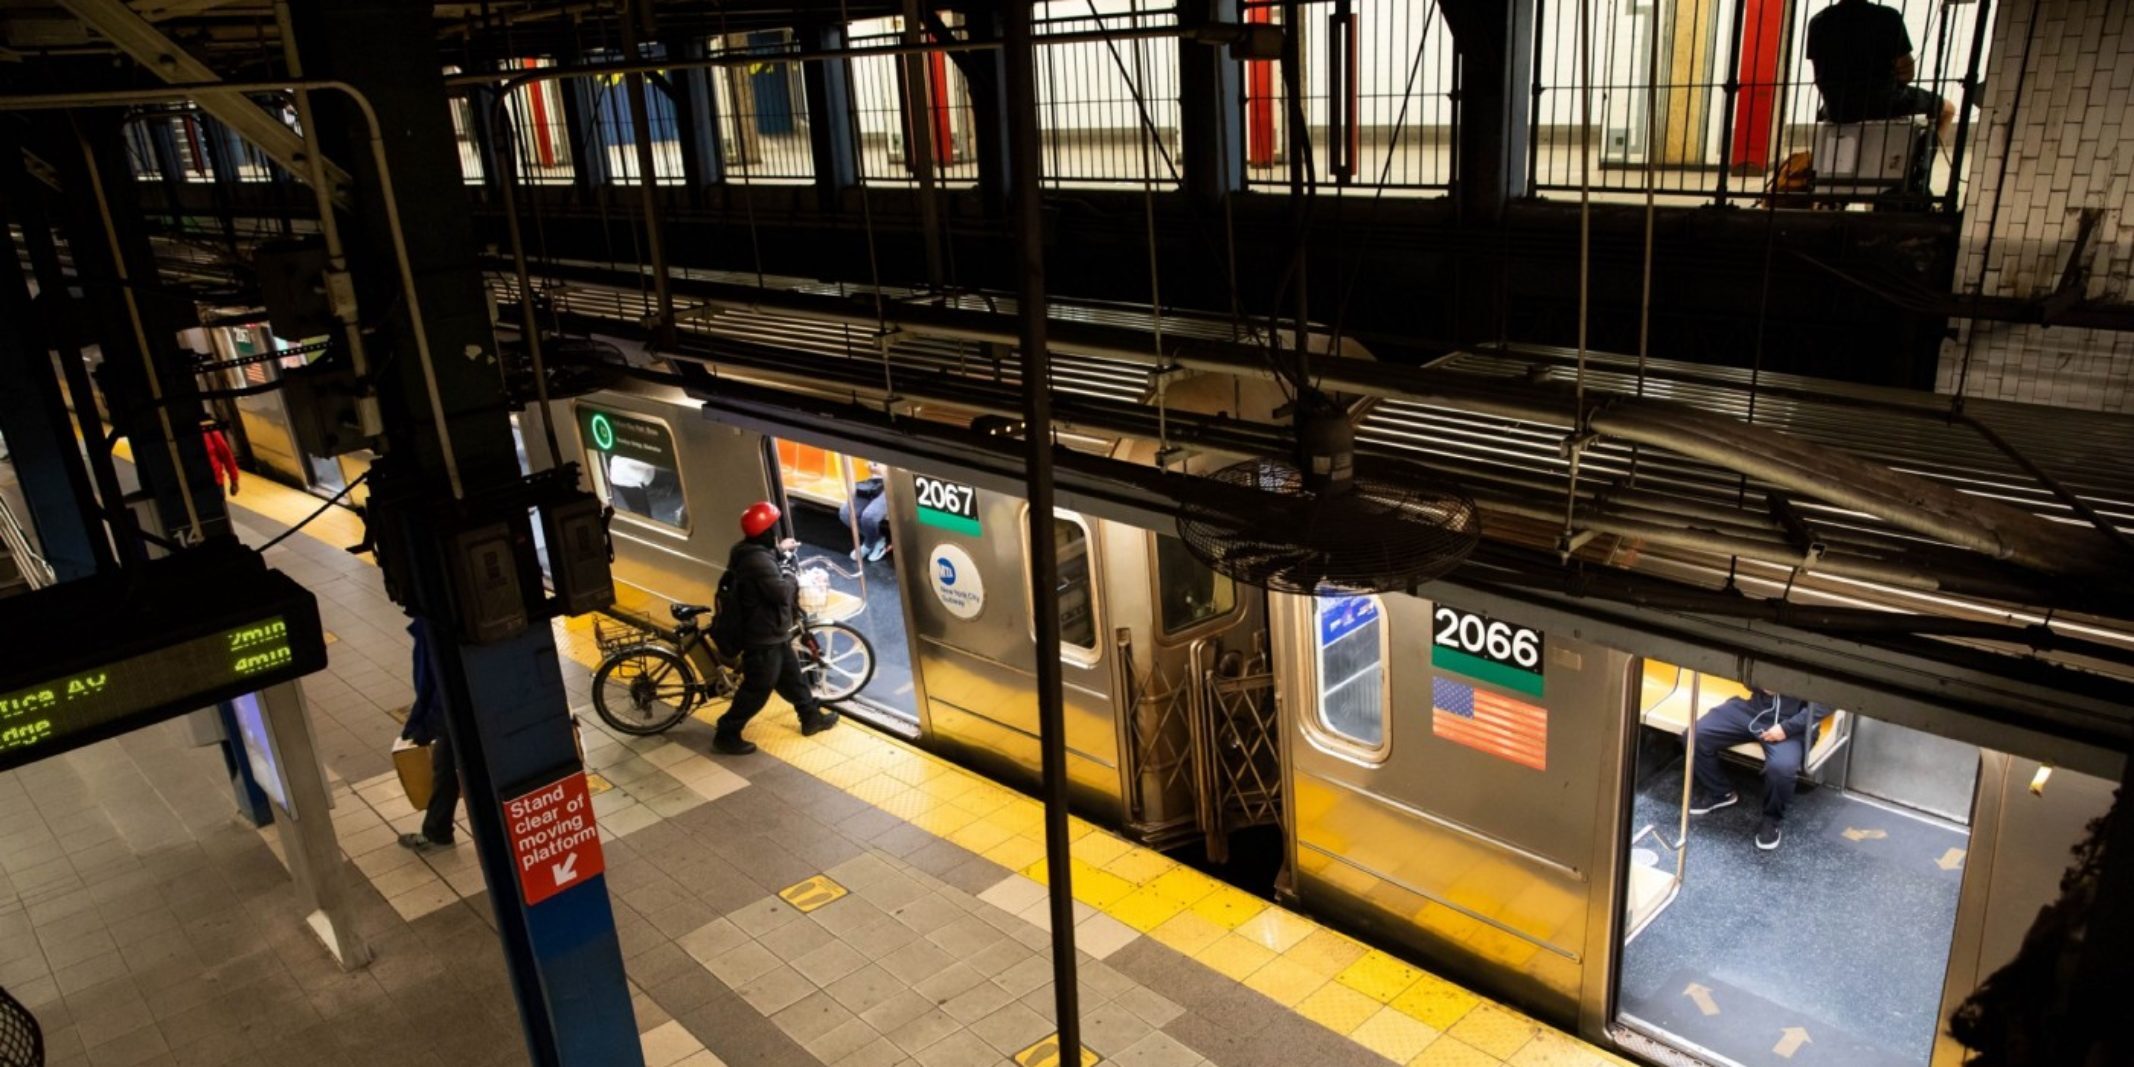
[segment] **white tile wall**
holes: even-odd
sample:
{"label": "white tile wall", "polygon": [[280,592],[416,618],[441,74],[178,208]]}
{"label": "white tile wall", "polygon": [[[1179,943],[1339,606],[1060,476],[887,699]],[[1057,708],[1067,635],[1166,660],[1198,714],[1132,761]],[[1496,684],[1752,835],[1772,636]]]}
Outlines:
{"label": "white tile wall", "polygon": [[[2104,210],[2089,247],[2086,297],[2114,302],[2134,301],[2134,111],[2134,5],[2117,0],[2004,0],[1996,16],[1969,169],[1964,248],[1959,255],[1956,290],[1968,294],[1984,270],[1984,294],[2038,298],[2058,285],[2084,208]],[[1944,346],[1938,389],[1975,396],[2107,411],[2134,411],[2134,334],[1989,322],[1959,325],[1958,335]],[[2007,186],[1989,253],[1986,240],[2003,156],[2008,156]],[[2007,123],[2027,49],[2029,73],[2012,138]],[[2033,10],[2041,5],[2034,36],[2030,34]]]}

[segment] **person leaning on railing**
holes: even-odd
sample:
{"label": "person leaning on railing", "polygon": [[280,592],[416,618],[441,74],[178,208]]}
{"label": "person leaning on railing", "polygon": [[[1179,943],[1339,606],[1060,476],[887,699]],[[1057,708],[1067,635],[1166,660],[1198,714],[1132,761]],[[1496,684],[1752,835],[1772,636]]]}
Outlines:
{"label": "person leaning on railing", "polygon": [[1805,51],[1814,68],[1814,81],[1824,100],[1823,113],[1827,121],[1847,123],[1925,115],[1933,118],[1940,143],[1949,143],[1956,118],[1955,106],[1934,92],[1911,84],[1916,75],[1914,48],[1900,11],[1865,0],[1839,0],[1809,20]]}

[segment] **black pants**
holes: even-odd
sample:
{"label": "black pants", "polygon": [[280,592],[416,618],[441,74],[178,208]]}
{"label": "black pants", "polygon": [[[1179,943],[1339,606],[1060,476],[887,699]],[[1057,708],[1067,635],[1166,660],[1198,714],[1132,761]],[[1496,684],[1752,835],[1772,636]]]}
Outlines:
{"label": "black pants", "polygon": [[717,720],[716,731],[719,736],[738,737],[747,723],[760,711],[774,690],[794,706],[804,724],[819,712],[816,698],[804,679],[798,655],[790,641],[782,641],[775,645],[752,647],[744,650],[741,657],[742,680],[726,713]]}
{"label": "black pants", "polygon": [[1731,701],[1710,709],[1698,720],[1694,772],[1698,785],[1709,793],[1722,794],[1733,789],[1720,766],[1721,752],[1737,744],[1755,739],[1763,747],[1765,791],[1763,808],[1766,818],[1781,819],[1796,790],[1797,776],[1805,763],[1806,737],[1789,737],[1778,743],[1762,742],[1752,723],[1752,712]]}
{"label": "black pants", "polygon": [[433,841],[443,843],[451,842],[455,835],[453,816],[461,791],[454,755],[448,734],[441,732],[431,746],[432,759],[433,791],[422,826],[423,835]]}

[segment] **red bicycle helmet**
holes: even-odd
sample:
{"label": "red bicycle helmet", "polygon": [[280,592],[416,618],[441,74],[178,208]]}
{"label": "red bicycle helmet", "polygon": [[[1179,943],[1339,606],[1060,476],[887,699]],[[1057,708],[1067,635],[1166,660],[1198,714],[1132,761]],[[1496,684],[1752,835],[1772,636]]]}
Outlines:
{"label": "red bicycle helmet", "polygon": [[780,509],[767,501],[759,501],[745,509],[739,522],[744,536],[754,538],[776,525],[781,516]]}

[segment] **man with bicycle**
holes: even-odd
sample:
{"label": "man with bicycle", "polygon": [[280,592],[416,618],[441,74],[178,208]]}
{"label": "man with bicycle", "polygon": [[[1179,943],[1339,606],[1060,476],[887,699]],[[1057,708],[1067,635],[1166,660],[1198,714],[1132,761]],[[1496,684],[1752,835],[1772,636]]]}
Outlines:
{"label": "man with bicycle", "polygon": [[774,690],[795,707],[804,736],[832,728],[839,718],[836,710],[821,708],[806,680],[794,644],[798,589],[789,554],[790,545],[777,539],[780,510],[770,502],[758,502],[745,509],[740,519],[743,538],[732,547],[714,629],[722,653],[740,659],[742,679],[726,712],[717,720],[712,748],[721,754],[746,755],[757,748],[742,737],[746,724],[759,712]]}

